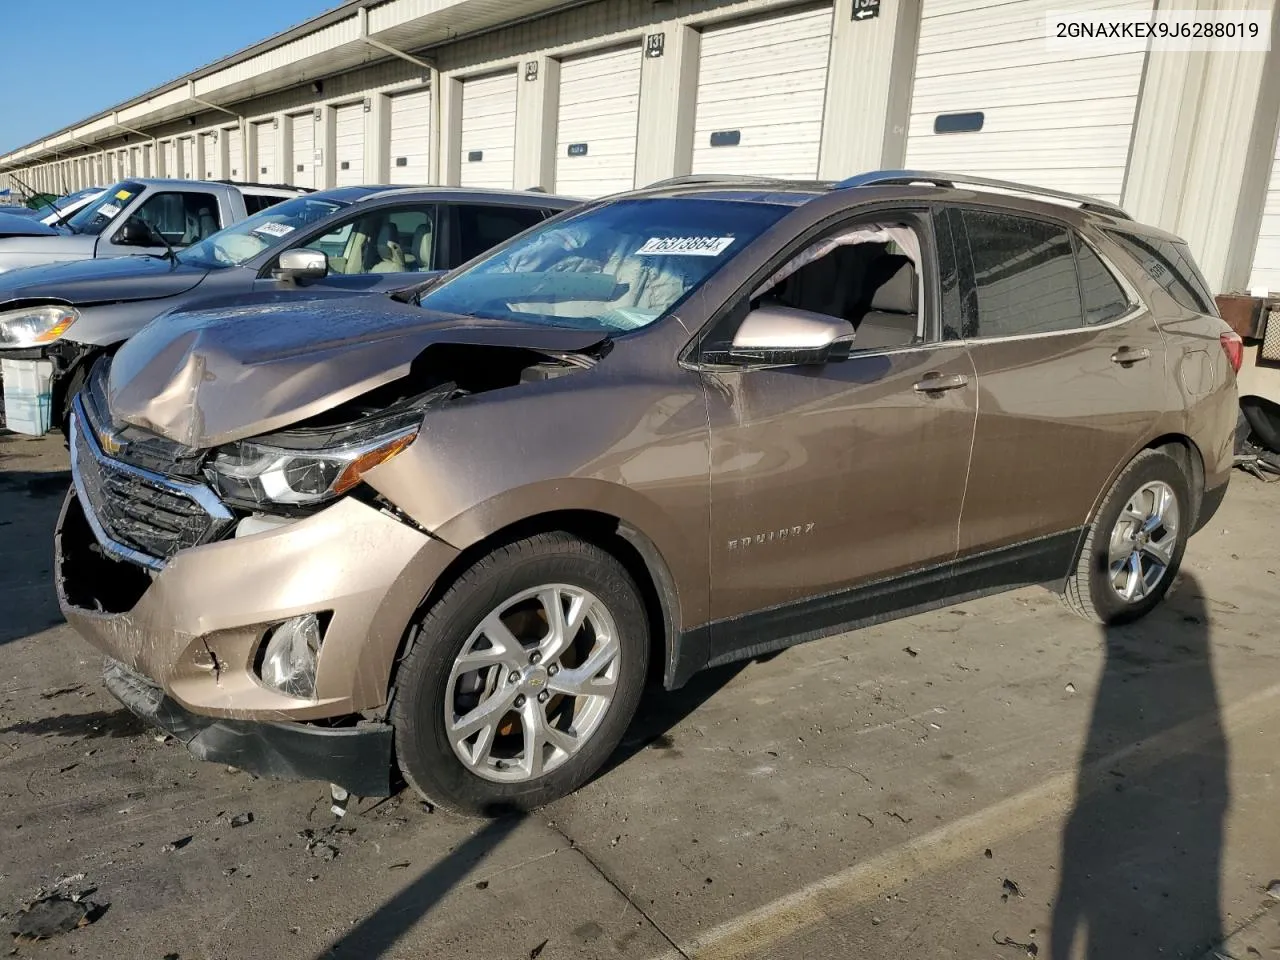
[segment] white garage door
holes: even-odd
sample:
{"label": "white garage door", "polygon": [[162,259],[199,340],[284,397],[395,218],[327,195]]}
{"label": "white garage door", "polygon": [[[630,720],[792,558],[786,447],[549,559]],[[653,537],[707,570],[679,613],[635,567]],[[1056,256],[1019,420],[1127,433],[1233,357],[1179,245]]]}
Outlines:
{"label": "white garage door", "polygon": [[194,138],[183,138],[179,141],[181,156],[181,176],[185,179],[199,179],[202,174],[196,169],[195,160]]}
{"label": "white garage door", "polygon": [[555,191],[571,196],[594,197],[630,189],[634,186],[635,164],[640,89],[641,57],[639,45],[565,60],[561,65],[556,157]]}
{"label": "white garage door", "polygon": [[163,167],[162,176],[166,178],[178,178],[177,146],[175,141],[169,140],[162,143],[164,165]]}
{"label": "white garage door", "polygon": [[251,180],[262,183],[280,183],[277,154],[277,132],[272,121],[255,124],[257,147],[256,160]]}
{"label": "white garage door", "polygon": [[364,114],[362,102],[336,108],[336,186],[359,185],[364,182]]}
{"label": "white garage door", "polygon": [[462,101],[461,164],[461,186],[511,189],[514,185],[514,162],[516,103],[516,73],[512,71],[487,77],[463,81]]}
{"label": "white garage door", "polygon": [[204,168],[200,173],[205,179],[225,179],[223,168],[220,145],[217,141],[215,133],[203,133],[201,137],[201,147],[203,155],[203,162]]}
{"label": "white garage door", "polygon": [[389,113],[390,133],[390,182],[396,184],[427,184],[429,180],[429,153],[431,106],[431,92],[427,89],[391,96]]}
{"label": "white garage door", "polygon": [[1268,192],[1266,196],[1261,227],[1253,263],[1250,287],[1266,287],[1271,295],[1280,293],[1280,141],[1275,152]]}
{"label": "white garage door", "polygon": [[152,144],[144,144],[142,148],[142,162],[141,175],[145,177],[152,177],[154,174],[154,161]]}
{"label": "white garage door", "polygon": [[[1082,193],[1114,201],[1120,200],[1145,53],[1098,54],[1096,46],[1085,44],[1070,50],[1049,50],[1043,36],[1043,16],[1062,9],[1057,0],[1016,0],[997,3],[992,0],[924,0],[906,155],[907,168],[989,176]],[[1106,9],[1151,10],[1151,0],[1113,0]]]}
{"label": "white garage door", "polygon": [[817,176],[833,13],[829,5],[704,30],[701,43],[692,173],[720,173],[809,178]]}
{"label": "white garage door", "polygon": [[291,137],[291,161],[288,181],[294,185],[309,188],[316,187],[315,150],[315,128],[314,113],[310,111],[289,118]]}
{"label": "white garage door", "polygon": [[227,128],[224,132],[227,142],[229,175],[228,179],[243,181],[247,179],[244,152],[243,133],[239,127]]}
{"label": "white garage door", "polygon": [[136,177],[145,176],[142,164],[142,148],[136,146],[131,148],[130,153],[130,175]]}

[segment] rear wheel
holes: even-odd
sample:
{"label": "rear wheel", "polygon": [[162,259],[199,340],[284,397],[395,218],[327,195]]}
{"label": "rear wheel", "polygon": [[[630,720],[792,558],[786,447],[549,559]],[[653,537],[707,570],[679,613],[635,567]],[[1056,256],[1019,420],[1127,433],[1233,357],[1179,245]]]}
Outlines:
{"label": "rear wheel", "polygon": [[1161,450],[1144,450],[1124,469],[1107,495],[1087,533],[1076,568],[1064,590],[1064,600],[1071,609],[1086,619],[1105,624],[1120,624],[1142,618],[1158,604],[1168,590],[1180,564],[1193,521],[1189,483],[1176,459]]}
{"label": "rear wheel", "polygon": [[596,772],[616,747],[638,706],[647,670],[649,643],[645,611],[638,589],[624,567],[605,550],[563,532],[534,536],[495,550],[468,569],[421,618],[396,678],[391,711],[399,767],[407,782],[426,798],[461,813],[485,815],[536,807],[570,793]]}

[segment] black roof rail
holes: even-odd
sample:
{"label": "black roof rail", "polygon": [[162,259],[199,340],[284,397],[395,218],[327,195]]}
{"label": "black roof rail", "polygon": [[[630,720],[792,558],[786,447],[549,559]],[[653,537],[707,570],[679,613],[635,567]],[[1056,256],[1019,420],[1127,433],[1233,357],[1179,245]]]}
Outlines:
{"label": "black roof rail", "polygon": [[1133,219],[1121,206],[1098,198],[1008,181],[982,177],[910,170],[882,170],[855,175],[836,183],[836,189],[843,189],[877,185],[924,183],[935,186],[953,188],[966,186],[992,189],[1035,198],[1051,199],[1073,203],[1084,209],[1109,215],[1120,219],[1129,220]]}

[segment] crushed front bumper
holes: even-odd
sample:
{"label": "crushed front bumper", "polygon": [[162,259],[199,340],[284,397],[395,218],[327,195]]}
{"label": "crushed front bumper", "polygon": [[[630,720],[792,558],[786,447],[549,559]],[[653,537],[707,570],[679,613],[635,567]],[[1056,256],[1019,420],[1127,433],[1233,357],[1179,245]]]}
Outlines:
{"label": "crushed front bumper", "polygon": [[115,659],[107,658],[104,665],[104,681],[108,691],[135,715],[176,737],[198,759],[227,764],[260,776],[291,780],[319,780],[334,783],[363,798],[386,796],[391,793],[392,731],[388,724],[367,722],[348,727],[322,727],[293,723],[217,720],[190,712],[164,694],[163,690]]}

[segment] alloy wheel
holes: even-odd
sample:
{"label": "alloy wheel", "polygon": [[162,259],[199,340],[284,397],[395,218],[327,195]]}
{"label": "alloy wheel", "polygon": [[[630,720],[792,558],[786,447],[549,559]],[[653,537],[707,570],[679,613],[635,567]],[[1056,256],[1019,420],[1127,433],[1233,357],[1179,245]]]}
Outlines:
{"label": "alloy wheel", "polygon": [[1179,511],[1177,498],[1172,488],[1162,481],[1152,481],[1141,486],[1129,497],[1111,533],[1108,553],[1109,581],[1116,594],[1127,603],[1137,603],[1149,596],[1167,574],[1176,548],[1179,534]]}
{"label": "alloy wheel", "polygon": [[617,690],[621,648],[614,618],[602,601],[585,589],[565,584],[546,584],[520,592],[494,608],[466,640],[454,662],[447,682],[444,709],[447,735],[454,752],[468,769],[486,779],[504,782],[531,781],[555,769],[579,752],[600,726]]}

